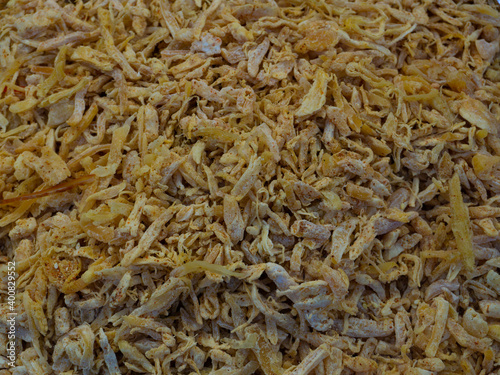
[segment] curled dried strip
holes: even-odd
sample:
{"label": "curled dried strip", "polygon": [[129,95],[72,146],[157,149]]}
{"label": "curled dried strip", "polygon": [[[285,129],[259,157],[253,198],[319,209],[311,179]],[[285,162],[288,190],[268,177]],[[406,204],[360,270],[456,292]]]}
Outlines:
{"label": "curled dried strip", "polygon": [[63,192],[70,190],[75,187],[92,183],[95,179],[95,175],[87,175],[79,178],[64,182],[52,187],[33,192],[34,193],[27,194],[12,198],[6,199],[0,201],[0,205],[7,205],[29,200],[38,199],[47,196]]}

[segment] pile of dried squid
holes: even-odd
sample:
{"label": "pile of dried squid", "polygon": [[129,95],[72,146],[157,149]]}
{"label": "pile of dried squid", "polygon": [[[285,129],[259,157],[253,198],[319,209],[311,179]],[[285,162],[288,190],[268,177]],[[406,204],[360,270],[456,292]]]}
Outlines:
{"label": "pile of dried squid", "polygon": [[[0,375],[77,374],[205,374],[263,375],[347,374],[491,374],[500,371],[500,56],[500,7],[485,1],[206,0],[1,0],[0,5],[0,199]],[[16,260],[17,357],[13,366],[7,358],[7,263]]]}

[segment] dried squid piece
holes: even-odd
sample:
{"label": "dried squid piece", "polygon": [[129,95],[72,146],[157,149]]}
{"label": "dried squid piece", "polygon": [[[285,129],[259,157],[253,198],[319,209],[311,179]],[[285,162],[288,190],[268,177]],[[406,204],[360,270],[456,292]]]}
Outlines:
{"label": "dried squid piece", "polygon": [[482,180],[490,180],[494,178],[496,171],[500,170],[500,156],[495,155],[483,154],[478,153],[472,157],[472,165],[474,169],[475,174]]}
{"label": "dried squid piece", "polygon": [[493,318],[500,319],[500,302],[495,300],[484,300],[479,302],[479,307],[480,305],[481,310],[485,316]]}
{"label": "dried squid piece", "polygon": [[311,239],[315,241],[319,244],[326,242],[330,236],[330,231],[322,225],[315,224],[309,221],[305,220],[298,220],[292,225],[291,230],[292,234],[299,237],[303,237]]}
{"label": "dried squid piece", "polygon": [[335,321],[335,329],[340,332],[348,336],[358,338],[381,337],[386,337],[392,335],[394,332],[394,320],[388,319],[378,321],[366,319],[350,318],[347,323],[347,327],[344,329],[344,321],[339,320]]}
{"label": "dried squid piece", "polygon": [[[0,191],[6,199],[0,202],[0,247],[4,262],[15,252],[18,290],[22,293],[17,332],[23,342],[15,369],[2,369],[6,374],[183,373],[221,375],[281,374],[294,375],[389,374],[496,373],[499,362],[500,331],[498,298],[500,294],[499,205],[500,181],[499,96],[500,68],[495,58],[499,50],[500,25],[498,9],[481,0],[455,5],[451,2],[368,2],[272,0],[234,1],[95,0],[70,2],[24,0],[0,5],[0,73]],[[48,168],[41,168],[43,147],[53,151]],[[3,328],[8,304],[2,303],[0,324]],[[0,355],[0,368],[8,368]]]}
{"label": "dried squid piece", "polygon": [[475,99],[469,97],[462,101],[459,106],[459,112],[461,116],[472,124],[476,126],[481,129],[487,130],[490,134],[498,134],[498,132],[500,125],[488,108],[481,102]]}
{"label": "dried squid piece", "polygon": [[224,99],[219,91],[209,86],[205,81],[193,80],[192,83],[192,88],[197,95],[210,101],[218,103],[223,103]]}
{"label": "dried squid piece", "polygon": [[82,264],[80,258],[73,258],[68,256],[64,254],[56,254],[44,260],[44,263],[46,274],[51,283],[56,286],[59,290],[64,291],[77,277],[81,271]]}
{"label": "dried squid piece", "polygon": [[180,277],[191,273],[200,272],[204,271],[213,273],[224,276],[240,277],[244,277],[243,273],[232,271],[224,266],[210,263],[206,261],[190,261],[175,269],[171,272],[171,277]]}
{"label": "dried squid piece", "polygon": [[300,364],[291,371],[284,372],[287,375],[304,375],[308,374],[312,371],[325,359],[329,356],[329,352],[328,347],[325,343],[309,353],[301,362]]}
{"label": "dried squid piece", "polygon": [[[485,337],[488,333],[488,324],[482,316],[477,312],[473,308],[469,307],[464,314],[463,319],[463,325],[466,331],[473,336],[481,338]],[[482,301],[481,300],[480,305]]]}
{"label": "dried squid piece", "polygon": [[266,272],[270,279],[274,281],[274,282],[280,290],[286,290],[298,285],[292,277],[288,273],[283,266],[273,263],[266,263]]}
{"label": "dried squid piece", "polygon": [[115,64],[111,58],[110,58],[104,53],[87,46],[78,46],[73,52],[70,58],[74,61],[81,62],[87,64],[93,68],[100,70],[104,72],[111,72],[113,69]]}
{"label": "dried squid piece", "polygon": [[19,36],[23,38],[28,38],[33,37],[44,31],[52,24],[58,19],[59,15],[56,11],[52,9],[48,9],[44,7],[44,9],[40,9],[35,12],[31,14],[26,14],[25,17],[19,18],[16,21],[13,26],[17,29]]}
{"label": "dried squid piece", "polygon": [[90,326],[91,325],[86,324],[76,327],[58,341],[54,348],[53,358],[54,362],[53,369],[57,371],[68,371],[73,365],[83,369],[90,370],[94,363],[94,344],[95,336]]}
{"label": "dried squid piece", "polygon": [[443,335],[445,330],[448,317],[449,303],[441,297],[437,297],[435,300],[436,306],[436,312],[434,321],[434,325],[432,331],[430,341],[426,347],[425,352],[428,357],[435,357]]}
{"label": "dried squid piece", "polygon": [[282,367],[282,354],[275,349],[267,340],[263,331],[259,327],[255,326],[252,326],[246,329],[246,334],[255,334],[257,338],[255,345],[252,349],[265,375],[281,375],[284,371]]}
{"label": "dried squid piece", "polygon": [[343,221],[340,225],[335,228],[331,238],[330,255],[333,259],[335,263],[339,263],[342,257],[349,245],[351,241],[351,236],[355,229],[359,220],[356,218],[351,218]]}
{"label": "dried squid piece", "polygon": [[300,200],[303,205],[306,206],[310,205],[314,200],[319,199],[323,197],[319,191],[308,184],[301,181],[296,181],[293,185],[293,189],[295,193]]}
{"label": "dried squid piece", "polygon": [[479,39],[475,41],[475,45],[482,59],[486,60],[490,60],[494,58],[495,54],[499,51],[499,47],[498,43],[491,42],[487,42],[487,41],[483,39]]}
{"label": "dried squid piece", "polygon": [[[9,231],[9,236],[11,239],[18,240],[30,236],[35,230],[37,226],[36,218],[29,218],[27,219],[21,219],[17,220],[14,228]],[[1,206],[1,201],[0,204]]]}
{"label": "dried squid piece", "polygon": [[472,246],[472,234],[468,208],[463,201],[460,179],[457,173],[451,178],[449,185],[449,189],[451,213],[452,222],[451,223],[452,230],[457,242],[457,246],[460,252],[463,263],[466,270],[469,274],[473,272],[475,264],[475,258]]}
{"label": "dried squid piece", "polygon": [[489,327],[488,334],[490,337],[498,342],[500,342],[500,324],[490,324]]}
{"label": "dried squid piece", "polygon": [[237,42],[242,43],[246,42],[247,41],[253,41],[254,39],[253,33],[244,27],[238,22],[235,21],[227,25],[227,27],[232,36],[236,39]]}
{"label": "dried squid piece", "polygon": [[322,108],[326,102],[327,85],[331,78],[325,71],[320,68],[318,68],[316,72],[314,82],[309,91],[304,98],[300,107],[295,113],[295,117],[302,117],[310,115],[316,112]]}
{"label": "dried squid piece", "polygon": [[250,163],[248,167],[234,186],[231,192],[231,195],[234,196],[237,201],[239,201],[245,197],[255,183],[255,179],[258,175],[262,167],[262,158],[258,157],[253,159]]}
{"label": "dried squid piece", "polygon": [[140,221],[143,210],[147,200],[147,197],[145,193],[141,193],[137,195],[135,203],[133,208],[125,222],[125,224],[121,229],[128,231],[133,237],[137,236],[140,224]]}
{"label": "dried squid piece", "polygon": [[85,77],[81,80],[74,86],[64,90],[62,90],[49,96],[40,102],[39,107],[45,107],[58,102],[64,99],[68,98],[72,96],[83,89],[91,83],[91,77]]}
{"label": "dried squid piece", "polygon": [[362,253],[366,251],[373,246],[373,242],[378,233],[376,224],[380,218],[379,213],[370,218],[368,222],[362,227],[358,237],[355,241],[351,246],[349,250],[349,259],[353,260],[357,259]]}
{"label": "dried squid piece", "polygon": [[469,334],[467,332],[455,319],[449,318],[447,323],[447,327],[449,331],[458,343],[460,345],[464,347],[470,348],[471,350],[478,351],[483,353],[487,351],[491,344],[491,339],[485,338],[480,339]]}
{"label": "dried squid piece", "polygon": [[256,128],[258,132],[261,136],[264,142],[267,146],[274,157],[274,161],[277,163],[280,161],[281,157],[279,147],[276,141],[272,131],[266,123],[262,124]]}
{"label": "dried squid piece", "polygon": [[339,27],[334,22],[316,21],[307,21],[300,25],[299,31],[305,31],[305,37],[295,44],[294,49],[297,52],[302,53],[306,53],[309,51],[319,52],[334,48],[339,41],[340,38],[336,30]]}
{"label": "dried squid piece", "polygon": [[490,288],[491,288],[496,291],[496,293],[500,295],[500,275],[496,272],[494,270],[490,270],[486,276],[486,282]]}
{"label": "dried squid piece", "polygon": [[68,120],[72,115],[74,111],[75,106],[72,102],[68,100],[63,101],[59,102],[52,105],[49,112],[47,126],[56,126],[62,124]]}
{"label": "dried squid piece", "polygon": [[441,359],[437,358],[424,358],[426,359],[421,359],[417,360],[415,364],[417,368],[423,369],[429,371],[438,372],[443,371],[446,367],[444,363]]}
{"label": "dried squid piece", "polygon": [[206,10],[199,14],[192,28],[184,28],[176,31],[174,35],[177,40],[186,41],[190,41],[197,40],[200,38],[203,29],[207,20],[211,15],[217,11],[223,0],[214,0]]}
{"label": "dried squid piece", "polygon": [[142,106],[138,112],[137,119],[139,126],[140,137],[141,143],[139,148],[141,152],[145,152],[149,143],[158,138],[159,134],[159,121],[158,114],[154,107],[150,104]]}
{"label": "dried squid piece", "polygon": [[322,262],[316,260],[312,260],[308,267],[308,271],[313,275],[315,274],[325,280],[328,284],[332,292],[336,299],[341,300],[345,298],[348,292],[349,286],[349,278],[342,269],[334,269]]}
{"label": "dried squid piece", "polygon": [[117,358],[110,345],[107,337],[102,327],[99,331],[99,343],[103,351],[104,359],[110,375],[118,375],[121,373],[118,364]]}
{"label": "dried squid piece", "polygon": [[220,54],[221,52],[221,46],[222,42],[221,38],[215,36],[208,32],[204,32],[201,36],[200,40],[194,41],[192,44],[191,49],[194,51],[199,51],[205,53],[210,56]]}
{"label": "dried squid piece", "polygon": [[371,359],[364,357],[360,356],[354,357],[349,356],[345,356],[343,362],[346,367],[355,372],[372,372],[377,370],[378,368],[377,362]]}
{"label": "dried squid piece", "polygon": [[55,49],[65,45],[70,45],[76,43],[80,43],[88,40],[97,38],[101,32],[98,29],[93,31],[89,32],[78,31],[71,33],[58,37],[41,42],[38,46],[37,49],[38,52],[43,52]]}
{"label": "dried squid piece", "polygon": [[178,207],[171,207],[167,209],[151,224],[147,230],[143,235],[140,240],[137,246],[125,254],[121,262],[122,266],[129,266],[133,263],[135,259],[139,257],[147,251],[160,233],[163,227],[174,215]]}
{"label": "dried squid piece", "polygon": [[71,319],[69,310],[65,307],[61,307],[57,309],[56,309],[54,313],[55,325],[55,332],[57,336],[61,336],[69,331],[71,327]]}
{"label": "dried squid piece", "polygon": [[[20,353],[19,358],[23,366],[16,366],[12,373],[15,373],[20,369],[23,369],[20,371],[26,371],[30,374],[35,374],[50,373],[50,366],[47,361],[43,356],[39,354],[35,348],[31,347]],[[1,370],[1,375],[10,375],[11,373],[6,370]],[[7,360],[3,359],[4,366],[7,366]]]}
{"label": "dried squid piece", "polygon": [[51,186],[55,185],[61,182],[71,175],[71,173],[66,164],[58,154],[50,147],[45,146],[41,148],[41,156],[37,157],[28,151],[24,152],[21,156],[25,161],[24,162],[35,169],[44,182]]}
{"label": "dried squid piece", "polygon": [[101,26],[101,33],[107,50],[112,59],[122,68],[124,73],[129,79],[136,80],[141,78],[141,74],[135,71],[132,67],[127,59],[119,49],[115,46],[112,34],[109,30],[111,23],[110,15],[108,11],[101,7],[98,7],[98,16]]}
{"label": "dried squid piece", "polygon": [[120,350],[127,359],[129,361],[143,369],[148,373],[152,374],[155,373],[155,369],[153,365],[149,361],[136,347],[132,345],[127,341],[122,340],[118,342],[118,346]]}
{"label": "dried squid piece", "polygon": [[113,307],[119,306],[126,298],[127,289],[130,287],[131,277],[132,279],[131,272],[126,272],[120,280],[117,286],[113,291],[110,296],[108,301],[110,306]]}
{"label": "dried squid piece", "polygon": [[174,277],[172,277],[158,288],[154,292],[146,303],[132,311],[131,315],[136,316],[140,316],[146,314],[150,314],[155,315],[159,314],[159,311],[169,309],[178,299],[180,295],[187,291],[187,288],[182,280]]}
{"label": "dried squid piece", "polygon": [[234,245],[243,239],[245,228],[244,222],[238,202],[234,196],[230,195],[225,195],[223,200],[224,214],[224,219],[228,233]]}
{"label": "dried squid piece", "polygon": [[250,76],[252,77],[256,77],[259,71],[259,67],[263,60],[270,46],[270,42],[268,38],[265,38],[257,47],[252,50],[248,52],[248,65],[247,69]]}
{"label": "dried squid piece", "polygon": [[30,297],[28,292],[23,292],[23,302],[24,308],[29,317],[33,321],[36,328],[39,333],[45,336],[48,330],[47,317],[46,317],[42,306],[42,302],[38,300],[34,300]]}

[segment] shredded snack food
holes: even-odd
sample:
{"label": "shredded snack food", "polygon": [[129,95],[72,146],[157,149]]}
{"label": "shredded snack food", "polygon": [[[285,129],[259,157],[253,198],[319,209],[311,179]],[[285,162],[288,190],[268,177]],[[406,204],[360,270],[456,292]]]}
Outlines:
{"label": "shredded snack food", "polygon": [[[332,374],[491,374],[500,372],[500,27],[500,6],[488,1],[333,0],[1,0],[0,5],[0,299],[0,375],[95,374],[327,375]],[[7,263],[16,260],[16,358],[13,366],[7,358]]]}

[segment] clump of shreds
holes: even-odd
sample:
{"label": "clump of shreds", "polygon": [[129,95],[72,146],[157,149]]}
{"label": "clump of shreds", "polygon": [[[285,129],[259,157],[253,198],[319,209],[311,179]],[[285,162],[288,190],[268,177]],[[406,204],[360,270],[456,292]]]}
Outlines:
{"label": "clump of shreds", "polygon": [[[1,257],[0,374],[232,374],[236,375],[374,374],[491,374],[500,371],[500,146],[500,7],[482,0],[471,1],[217,0],[75,0],[10,0],[0,10],[0,240]],[[9,368],[7,356],[7,262],[15,257],[17,271],[17,366]]]}

